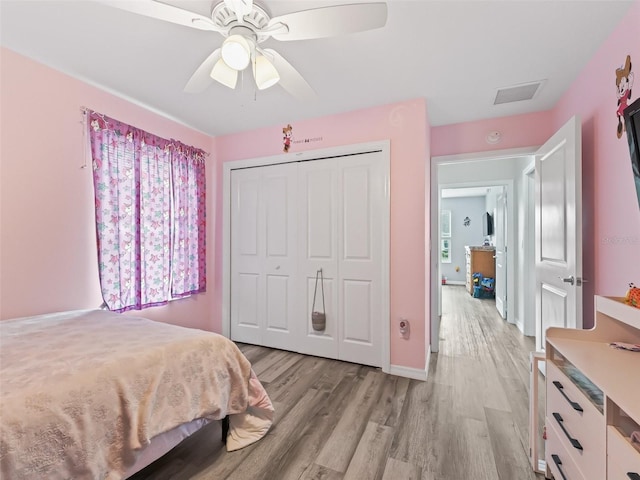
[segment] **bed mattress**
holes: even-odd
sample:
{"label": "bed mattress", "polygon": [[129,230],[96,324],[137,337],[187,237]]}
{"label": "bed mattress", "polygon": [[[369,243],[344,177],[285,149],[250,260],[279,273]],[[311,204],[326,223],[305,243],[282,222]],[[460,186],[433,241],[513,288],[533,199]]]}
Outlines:
{"label": "bed mattress", "polygon": [[226,449],[233,450],[248,445],[265,435],[272,423],[273,407],[264,389],[251,370],[251,365],[234,343],[220,335],[101,310],[62,313],[10,320],[0,322],[0,458],[2,477],[14,479],[27,478],[122,479],[152,438],[196,419],[218,420],[228,415],[231,423]]}

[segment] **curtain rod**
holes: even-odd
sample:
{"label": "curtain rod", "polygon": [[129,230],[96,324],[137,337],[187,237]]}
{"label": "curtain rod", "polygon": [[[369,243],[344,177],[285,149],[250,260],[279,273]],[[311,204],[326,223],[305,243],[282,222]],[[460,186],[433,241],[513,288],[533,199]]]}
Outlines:
{"label": "curtain rod", "polygon": [[[81,113],[84,114],[93,111],[93,110],[85,106],[80,105],[82,106],[79,107]],[[202,149],[201,149],[204,153],[205,157],[209,157],[210,155],[210,153]],[[85,168],[84,166],[81,168]],[[99,112],[94,112],[97,113]]]}

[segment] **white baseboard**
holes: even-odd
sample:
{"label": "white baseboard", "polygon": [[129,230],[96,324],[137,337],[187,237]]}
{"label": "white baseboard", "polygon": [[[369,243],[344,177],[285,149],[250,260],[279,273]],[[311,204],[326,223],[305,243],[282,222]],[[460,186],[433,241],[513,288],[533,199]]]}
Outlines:
{"label": "white baseboard", "polygon": [[447,280],[447,281],[445,285],[462,285],[462,286],[466,285],[466,283],[465,281],[451,280]]}
{"label": "white baseboard", "polygon": [[408,367],[402,366],[391,365],[390,367],[389,374],[409,378],[424,381],[427,379],[427,374],[426,370]]}
{"label": "white baseboard", "polygon": [[428,351],[427,349],[425,368],[423,369],[394,365],[390,365],[389,374],[423,381],[426,381],[428,376],[428,370],[431,353],[431,349],[429,345]]}

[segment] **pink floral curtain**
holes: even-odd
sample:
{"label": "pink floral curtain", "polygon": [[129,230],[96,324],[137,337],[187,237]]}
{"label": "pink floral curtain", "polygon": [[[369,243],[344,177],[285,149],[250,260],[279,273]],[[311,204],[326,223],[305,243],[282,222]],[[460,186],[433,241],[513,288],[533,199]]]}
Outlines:
{"label": "pink floral curtain", "polygon": [[206,247],[205,240],[205,167],[204,157],[201,150],[174,141],[174,147],[171,151],[174,204],[175,210],[174,216],[172,266],[172,297],[183,296],[203,291],[206,285],[205,256]]}
{"label": "pink floral curtain", "polygon": [[99,272],[103,298],[108,308],[116,312],[164,304],[172,298],[203,291],[206,287],[205,262],[205,185],[204,152],[177,142],[164,139],[95,112],[88,112],[93,168]]}

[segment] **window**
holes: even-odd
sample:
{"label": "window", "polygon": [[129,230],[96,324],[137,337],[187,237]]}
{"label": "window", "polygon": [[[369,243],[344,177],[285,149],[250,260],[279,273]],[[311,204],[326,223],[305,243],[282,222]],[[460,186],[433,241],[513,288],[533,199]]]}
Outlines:
{"label": "window", "polygon": [[451,250],[450,246],[451,228],[451,210],[441,210],[440,228],[441,242],[441,263],[451,263]]}
{"label": "window", "polygon": [[94,186],[99,275],[103,298],[108,308],[114,311],[137,309],[164,304],[171,299],[204,291],[206,287],[205,253],[205,173],[204,152],[176,141],[163,139],[95,112],[87,112],[91,146]]}
{"label": "window", "polygon": [[446,238],[451,237],[451,210],[441,210],[441,237]]}
{"label": "window", "polygon": [[451,263],[451,256],[450,239],[446,238],[445,239],[441,239],[441,262],[444,263]]}

